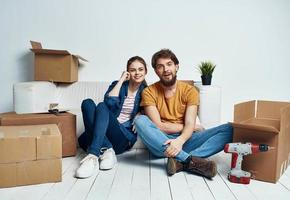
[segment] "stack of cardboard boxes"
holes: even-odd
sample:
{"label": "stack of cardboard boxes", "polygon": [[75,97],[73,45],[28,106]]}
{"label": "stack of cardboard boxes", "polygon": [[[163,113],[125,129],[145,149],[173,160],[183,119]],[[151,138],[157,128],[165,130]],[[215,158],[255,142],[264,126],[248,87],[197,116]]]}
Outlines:
{"label": "stack of cardboard boxes", "polygon": [[34,184],[46,182],[54,182],[61,181],[61,151],[62,153],[61,144],[61,135],[56,124],[48,124],[46,125],[22,126],[0,126],[0,187],[8,187],[21,185]]}
{"label": "stack of cardboard boxes", "polygon": [[[68,112],[62,113],[57,112],[53,114],[48,113],[28,114],[5,113],[0,115],[0,187],[8,187],[22,185],[35,184],[49,182],[56,182],[61,181],[61,158],[67,156],[74,156],[76,153],[76,116]],[[34,77],[36,81],[51,81],[57,83],[72,83],[78,80],[78,72],[79,60],[88,61],[80,56],[71,54],[66,50],[43,49],[41,43],[37,42],[31,41],[32,49],[34,53]]]}

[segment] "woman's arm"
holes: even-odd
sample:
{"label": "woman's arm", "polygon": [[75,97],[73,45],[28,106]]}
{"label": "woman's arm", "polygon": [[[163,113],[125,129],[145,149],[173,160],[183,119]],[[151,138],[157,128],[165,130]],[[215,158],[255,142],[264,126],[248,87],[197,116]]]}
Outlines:
{"label": "woman's arm", "polygon": [[129,72],[125,71],[124,70],[119,80],[112,90],[108,93],[108,96],[112,97],[113,96],[119,96],[120,89],[124,81],[129,80],[130,76]]}

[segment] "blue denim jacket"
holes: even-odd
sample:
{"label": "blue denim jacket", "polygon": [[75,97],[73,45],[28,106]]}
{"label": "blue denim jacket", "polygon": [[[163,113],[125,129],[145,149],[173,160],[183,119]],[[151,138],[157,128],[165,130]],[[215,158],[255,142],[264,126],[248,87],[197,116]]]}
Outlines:
{"label": "blue denim jacket", "polygon": [[[113,96],[113,97],[108,95],[110,91],[114,88],[118,81],[113,81],[106,92],[104,96],[104,102],[112,113],[113,113],[116,118],[118,117],[121,111],[124,101],[128,94],[128,91],[129,81],[125,81],[122,85],[120,89],[119,96]],[[132,125],[134,118],[139,111],[140,111],[141,95],[143,89],[147,86],[146,83],[142,83],[139,88],[136,94],[135,98],[134,107],[131,115],[130,120],[124,123],[120,126],[122,131],[126,137],[130,140],[132,146],[136,141],[137,139],[136,134],[133,133],[132,129]]]}

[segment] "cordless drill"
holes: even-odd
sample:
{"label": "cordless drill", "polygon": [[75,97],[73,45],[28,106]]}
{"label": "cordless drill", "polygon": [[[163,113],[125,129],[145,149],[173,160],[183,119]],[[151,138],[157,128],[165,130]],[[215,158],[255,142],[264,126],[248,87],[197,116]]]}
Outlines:
{"label": "cordless drill", "polygon": [[229,181],[236,183],[245,184],[249,184],[251,176],[251,172],[243,171],[241,168],[242,161],[244,155],[254,154],[255,153],[268,151],[269,150],[274,148],[272,147],[271,147],[266,144],[262,144],[242,143],[227,143],[224,148],[224,152],[228,153],[232,153],[231,167],[231,171],[229,172],[228,177]]}

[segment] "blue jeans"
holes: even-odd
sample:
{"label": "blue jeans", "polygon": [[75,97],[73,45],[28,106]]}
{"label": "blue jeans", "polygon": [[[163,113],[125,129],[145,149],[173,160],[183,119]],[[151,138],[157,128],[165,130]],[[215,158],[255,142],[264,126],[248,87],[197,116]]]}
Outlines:
{"label": "blue jeans", "polygon": [[80,147],[89,153],[99,156],[102,148],[113,148],[117,155],[126,151],[129,147],[129,141],[124,135],[119,126],[121,126],[115,116],[111,113],[106,104],[102,102],[96,105],[92,99],[87,99],[82,102],[81,110],[82,108],[83,119],[85,128],[85,132],[78,138],[78,140]]}
{"label": "blue jeans", "polygon": [[[232,142],[232,137],[233,129],[230,123],[228,123],[209,129],[203,131],[195,132],[192,135],[184,144],[182,150],[177,154],[176,159],[180,161],[185,161],[189,155],[205,158],[215,154],[223,149],[226,143]],[[171,134],[167,134],[161,131],[148,117],[144,115],[140,115],[134,121],[138,135],[151,152],[153,154],[158,157],[165,157],[164,153],[167,147],[168,146],[163,145],[166,140],[170,139],[174,139],[178,137],[181,133]]]}

